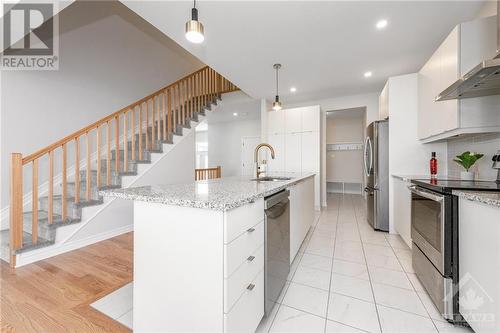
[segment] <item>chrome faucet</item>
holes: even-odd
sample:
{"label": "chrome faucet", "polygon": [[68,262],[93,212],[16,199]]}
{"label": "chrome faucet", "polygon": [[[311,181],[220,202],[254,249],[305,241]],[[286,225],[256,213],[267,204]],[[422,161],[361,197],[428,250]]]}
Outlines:
{"label": "chrome faucet", "polygon": [[258,145],[257,145],[254,152],[254,157],[256,172],[256,178],[259,179],[259,177],[262,172],[261,170],[260,172],[260,168],[258,160],[258,153],[261,147],[266,147],[270,149],[272,159],[276,158],[275,157],[275,155],[274,148],[270,145],[266,143],[262,143]]}

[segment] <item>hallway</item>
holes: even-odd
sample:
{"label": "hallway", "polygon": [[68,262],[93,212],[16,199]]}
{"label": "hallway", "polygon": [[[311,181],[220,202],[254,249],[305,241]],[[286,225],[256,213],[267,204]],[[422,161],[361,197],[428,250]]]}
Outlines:
{"label": "hallway", "polygon": [[366,223],[364,201],[360,195],[351,195],[331,194],[328,199],[328,209],[322,211],[317,220],[315,227],[311,229],[292,266],[288,281],[277,305],[269,317],[261,323],[257,332],[434,332],[471,332],[469,329],[450,325],[440,316],[412,270],[411,259],[411,251],[399,236],[375,231]]}

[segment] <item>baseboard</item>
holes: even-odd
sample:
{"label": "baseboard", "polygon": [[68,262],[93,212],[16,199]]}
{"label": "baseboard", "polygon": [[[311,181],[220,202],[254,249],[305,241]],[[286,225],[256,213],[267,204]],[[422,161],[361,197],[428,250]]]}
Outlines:
{"label": "baseboard", "polygon": [[64,253],[84,247],[95,243],[127,233],[133,231],[133,224],[107,231],[87,238],[72,242],[65,243],[60,245],[54,245],[25,253],[17,254],[16,267],[20,267],[28,264]]}

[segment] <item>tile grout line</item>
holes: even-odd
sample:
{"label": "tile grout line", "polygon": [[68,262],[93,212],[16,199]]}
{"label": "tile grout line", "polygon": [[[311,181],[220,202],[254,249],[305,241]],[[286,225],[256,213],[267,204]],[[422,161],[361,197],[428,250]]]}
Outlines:
{"label": "tile grout line", "polygon": [[324,328],[323,332],[326,333],[327,326],[328,322],[328,314],[329,306],[331,291],[333,268],[335,252],[336,245],[337,239],[337,233],[338,229],[339,221],[338,221],[340,213],[340,204],[341,200],[339,200],[339,204],[337,208],[336,221],[334,243],[331,261],[330,273],[328,293],[327,301],[326,306],[326,311],[325,315],[326,319],[324,324]]}
{"label": "tile grout line", "polygon": [[379,325],[380,332],[383,332],[381,323],[380,316],[377,305],[377,302],[375,297],[371,275],[369,270],[368,267],[364,246],[359,229],[359,225],[358,216],[356,208],[355,207],[354,211],[358,232],[358,233],[362,246],[363,255],[365,260],[365,264],[367,268],[367,272],[369,279],[370,284],[370,288],[372,292],[373,299]]}
{"label": "tile grout line", "polygon": [[409,278],[408,274],[401,263],[400,258],[397,256],[395,251],[391,243],[389,243],[391,249],[396,257],[396,258],[398,262],[401,266],[405,275],[417,296],[421,304],[425,310],[428,315],[428,317],[431,321],[433,325],[436,330],[436,332],[439,332],[439,330],[433,319],[434,318],[431,318],[430,314],[422,299],[419,294],[414,285]]}

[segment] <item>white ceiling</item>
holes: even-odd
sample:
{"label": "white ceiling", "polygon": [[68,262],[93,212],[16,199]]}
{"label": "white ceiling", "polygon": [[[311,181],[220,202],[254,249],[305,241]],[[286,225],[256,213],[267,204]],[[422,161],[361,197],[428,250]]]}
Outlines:
{"label": "white ceiling", "polygon": [[[313,1],[198,1],[199,17],[205,27],[205,42],[200,45],[191,44],[184,39],[184,24],[189,19],[192,3],[185,1],[122,1],[129,7],[200,59],[227,77],[253,98],[274,98],[274,72],[271,65],[278,62],[282,64],[280,89],[283,100],[297,102],[337,96],[380,91],[385,80],[390,76],[409,73],[418,71],[440,43],[456,24],[473,19],[484,5],[484,1],[334,1],[317,2]],[[384,31],[378,31],[374,26],[379,19],[387,19],[390,23]],[[373,71],[373,76],[367,79],[362,76],[365,71]],[[292,86],[298,87],[294,95],[287,90]]]}
{"label": "white ceiling", "polygon": [[[218,102],[217,108],[217,112],[207,112],[206,122],[209,124],[225,122],[260,119],[260,100],[253,99],[242,92],[233,92],[235,93],[224,94],[221,101]],[[235,117],[234,113],[238,113]]]}

